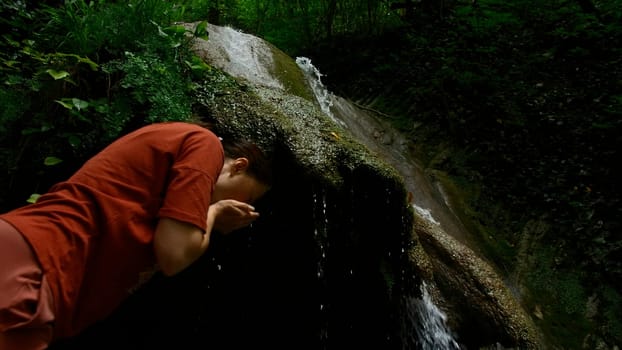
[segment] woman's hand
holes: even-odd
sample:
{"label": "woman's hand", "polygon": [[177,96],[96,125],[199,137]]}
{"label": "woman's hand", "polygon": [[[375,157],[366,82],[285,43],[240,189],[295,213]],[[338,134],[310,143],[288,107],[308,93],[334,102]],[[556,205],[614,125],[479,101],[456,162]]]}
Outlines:
{"label": "woman's hand", "polygon": [[259,213],[255,211],[254,207],[246,203],[231,199],[225,199],[210,205],[208,213],[208,225],[209,227],[210,216],[213,216],[213,229],[221,233],[226,234],[232,231],[248,226],[259,217]]}
{"label": "woman's hand", "polygon": [[161,218],[156,228],[154,239],[154,247],[157,260],[164,274],[169,276],[176,274],[187,267],[202,255],[209,245],[211,234],[214,230],[225,234],[240,228],[247,226],[260,216],[252,206],[244,202],[229,199],[219,201],[211,205],[208,211],[207,228],[205,232],[191,224],[168,218]]}

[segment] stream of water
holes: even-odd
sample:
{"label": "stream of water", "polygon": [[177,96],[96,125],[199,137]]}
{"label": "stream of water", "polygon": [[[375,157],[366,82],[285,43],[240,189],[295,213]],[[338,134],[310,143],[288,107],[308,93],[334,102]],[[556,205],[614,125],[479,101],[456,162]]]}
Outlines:
{"label": "stream of water", "polygon": [[[305,57],[299,57],[295,60],[305,74],[323,111],[338,124],[345,128],[359,141],[365,145],[373,152],[396,168],[404,178],[407,188],[412,195],[414,209],[422,217],[433,224],[456,230],[455,235],[461,235],[462,229],[451,215],[446,213],[448,203],[438,203],[438,192],[425,175],[419,164],[410,157],[405,156],[407,142],[388,126],[383,124],[376,118],[368,112],[352,103],[329,92],[321,81],[322,73]],[[434,303],[427,290],[427,285],[422,283],[422,298],[407,299],[404,304],[408,310],[404,328],[410,328],[403,331],[405,338],[416,334],[416,339],[409,339],[403,342],[407,345],[414,344],[421,350],[457,350],[462,349],[446,324],[447,316]],[[441,216],[442,224],[435,216]]]}

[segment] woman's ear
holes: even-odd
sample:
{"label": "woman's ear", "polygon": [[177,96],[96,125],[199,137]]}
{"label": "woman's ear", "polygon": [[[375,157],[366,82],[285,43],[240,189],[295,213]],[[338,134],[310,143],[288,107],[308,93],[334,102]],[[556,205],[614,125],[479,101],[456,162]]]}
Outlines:
{"label": "woman's ear", "polygon": [[235,158],[232,169],[233,167],[234,172],[245,172],[249,165],[249,161],[246,157]]}

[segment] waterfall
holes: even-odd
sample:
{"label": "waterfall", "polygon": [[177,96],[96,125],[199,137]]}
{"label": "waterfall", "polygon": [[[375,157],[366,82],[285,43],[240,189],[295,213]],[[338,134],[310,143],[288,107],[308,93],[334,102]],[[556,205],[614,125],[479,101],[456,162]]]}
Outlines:
{"label": "waterfall", "polygon": [[413,207],[418,214],[426,220],[436,225],[440,225],[440,224],[432,215],[429,209],[427,209],[420,207],[413,203]]}
{"label": "waterfall", "polygon": [[405,302],[410,314],[416,314],[417,318],[413,320],[416,325],[415,329],[417,336],[417,343],[422,350],[460,350],[461,348],[454,338],[446,323],[447,316],[434,304],[428,292],[426,282],[421,285],[422,295],[422,299],[410,299]]}
{"label": "waterfall", "polygon": [[[371,130],[375,125],[365,124],[365,116],[358,107],[330,93],[320,80],[322,75],[316,67],[312,65],[311,60],[305,57],[297,57],[296,61],[305,74],[312,88],[318,103],[327,116],[346,128],[363,143],[385,160],[397,160],[393,164],[402,163],[408,164],[408,168],[397,169],[404,176],[411,176],[415,169],[419,169],[416,164],[409,162],[400,149],[391,143],[390,147],[378,147],[377,133]],[[422,298],[408,298],[403,302],[407,312],[403,320],[402,330],[405,346],[415,345],[419,350],[444,350],[461,349],[451,331],[446,325],[447,316],[434,304],[427,290],[427,286],[424,282],[421,287]],[[434,225],[442,225],[434,217],[431,210],[425,207],[437,200],[421,192],[417,192],[413,199],[419,202],[413,204],[416,213]],[[412,194],[420,184],[428,184],[423,175],[418,173],[417,181],[413,181],[410,189]],[[332,108],[337,109],[339,113],[333,113]],[[416,335],[417,339],[412,339],[412,335]],[[368,137],[371,132],[372,138]]]}
{"label": "waterfall", "polygon": [[296,62],[304,73],[312,89],[318,103],[322,111],[336,123],[344,127],[347,127],[343,121],[335,117],[331,110],[333,103],[333,96],[324,85],[321,80],[322,75],[318,69],[312,64],[310,59],[305,57],[297,57]]}
{"label": "waterfall", "polygon": [[[317,276],[318,280],[321,284],[325,284],[325,271],[327,243],[328,218],[326,213],[327,205],[326,194],[322,191],[313,191],[314,213],[314,221],[318,224],[314,229],[314,237],[318,245],[320,256],[317,265]],[[328,337],[327,326],[324,318],[320,331],[319,337],[322,344],[325,344]],[[325,300],[321,300],[319,305],[320,311],[324,317],[328,310],[328,306]],[[319,196],[321,199],[317,200]]]}
{"label": "waterfall", "polygon": [[274,65],[272,51],[265,43],[255,36],[239,31],[231,27],[208,24],[209,34],[210,32],[209,40],[198,41],[198,46],[204,46],[203,52],[205,52],[208,60],[214,65],[227,72],[233,76],[242,78],[250,82],[261,85],[279,89],[283,89],[282,84],[272,75],[271,70]]}
{"label": "waterfall", "polygon": [[[460,234],[447,209],[445,200],[436,186],[431,185],[421,166],[410,157],[405,157],[407,143],[389,128],[382,125],[369,113],[347,100],[332,94],[321,81],[322,75],[308,57],[298,57],[295,62],[304,74],[314,94],[320,109],[339,126],[347,130],[372,152],[392,166],[404,177],[406,189],[411,193],[413,200],[413,207],[416,213],[433,224],[442,226],[445,231],[451,231],[454,237]],[[228,27],[222,27],[209,24],[210,40],[199,40],[196,45],[210,63],[236,77],[244,79],[253,84],[270,88],[283,90],[283,86],[273,73],[277,70],[270,47],[263,40]],[[404,349],[434,350],[439,349],[460,349],[450,330],[445,324],[447,317],[432,301],[425,284],[422,284],[421,298],[405,297],[402,301],[403,309],[401,334]],[[318,241],[321,258],[317,266],[317,278],[321,281],[324,277],[325,252],[326,216],[326,199],[322,192],[314,194],[314,205],[318,210],[316,220],[318,224],[315,234]],[[331,306],[323,301],[318,306],[321,313],[327,313]],[[321,330],[321,340],[326,341],[329,336],[324,325]]]}

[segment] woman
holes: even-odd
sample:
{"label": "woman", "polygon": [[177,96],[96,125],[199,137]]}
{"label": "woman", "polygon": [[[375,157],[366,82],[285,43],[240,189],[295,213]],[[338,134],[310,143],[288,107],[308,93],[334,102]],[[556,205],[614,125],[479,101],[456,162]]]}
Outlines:
{"label": "woman", "polygon": [[268,191],[271,181],[270,162],[256,146],[243,142],[222,144],[218,137],[206,128],[188,123],[172,122],[149,125],[120,138],[88,161],[69,179],[54,186],[35,203],[0,215],[0,349],[7,350],[45,349],[52,340],[73,336],[95,322],[106,317],[156,269],[169,276],[178,273],[196,261],[207,250],[212,232],[226,233],[247,226],[259,216],[251,204]]}

